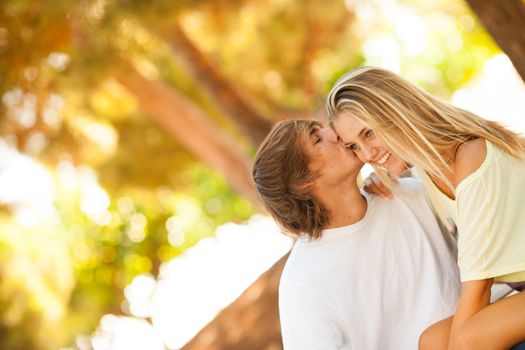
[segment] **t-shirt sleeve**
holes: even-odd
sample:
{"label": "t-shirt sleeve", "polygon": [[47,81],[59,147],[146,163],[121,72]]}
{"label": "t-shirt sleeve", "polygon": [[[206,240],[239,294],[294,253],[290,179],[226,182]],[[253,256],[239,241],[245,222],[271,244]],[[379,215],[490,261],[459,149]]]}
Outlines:
{"label": "t-shirt sleeve", "polygon": [[458,234],[458,262],[460,269],[462,281],[496,278],[501,281],[522,281],[525,276],[525,236],[523,232],[525,221],[523,198],[525,198],[525,163],[505,153],[487,142],[487,159],[477,171],[461,183],[457,187],[456,211]]}
{"label": "t-shirt sleeve", "polygon": [[458,241],[458,263],[460,270],[461,280],[463,281],[484,279],[492,277],[488,270],[489,265],[488,262],[496,252],[490,248],[496,236],[493,231],[492,220],[493,211],[483,181],[476,179],[476,181],[472,181],[466,186],[462,190],[458,195],[456,200],[457,220],[457,225],[459,234]]}
{"label": "t-shirt sleeve", "polygon": [[331,309],[328,302],[319,294],[307,286],[294,283],[287,283],[279,287],[279,307],[282,337],[285,350],[319,350],[346,349],[351,350],[347,347],[343,348],[344,340],[341,332],[338,328]]}

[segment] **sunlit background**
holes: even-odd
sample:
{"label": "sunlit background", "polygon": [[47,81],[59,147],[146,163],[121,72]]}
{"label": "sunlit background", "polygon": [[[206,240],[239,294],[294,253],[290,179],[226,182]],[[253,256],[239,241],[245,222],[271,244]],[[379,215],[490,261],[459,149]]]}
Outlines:
{"label": "sunlit background", "polygon": [[[0,327],[0,349],[70,349],[87,350],[180,349],[291,248],[292,240],[281,234],[273,221],[259,208],[249,180],[250,157],[273,122],[291,117],[324,118],[324,96],[341,73],[363,64],[377,65],[393,70],[435,94],[490,119],[498,120],[519,132],[525,132],[525,86],[507,57],[500,51],[462,0],[413,1],[371,0],[323,1],[261,0],[217,1],[56,1],[8,0],[0,2]],[[258,333],[258,327],[240,331]]]}

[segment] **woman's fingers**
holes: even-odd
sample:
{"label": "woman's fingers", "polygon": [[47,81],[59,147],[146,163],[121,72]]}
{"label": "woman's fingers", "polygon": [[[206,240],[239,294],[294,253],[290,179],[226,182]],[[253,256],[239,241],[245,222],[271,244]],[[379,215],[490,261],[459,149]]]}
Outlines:
{"label": "woman's fingers", "polygon": [[364,181],[364,188],[366,192],[377,195],[383,197],[392,199],[393,197],[391,192],[381,181],[377,175],[373,171]]}

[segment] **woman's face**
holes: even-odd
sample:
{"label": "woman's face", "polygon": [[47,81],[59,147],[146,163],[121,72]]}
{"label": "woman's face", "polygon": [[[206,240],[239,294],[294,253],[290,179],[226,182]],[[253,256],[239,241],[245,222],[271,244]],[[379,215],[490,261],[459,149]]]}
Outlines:
{"label": "woman's face", "polygon": [[407,168],[406,163],[388,149],[383,140],[375,136],[373,130],[369,128],[357,119],[346,112],[340,112],[333,125],[336,132],[346,147],[353,151],[359,158],[362,161],[387,170],[390,174],[398,176],[402,175]]}

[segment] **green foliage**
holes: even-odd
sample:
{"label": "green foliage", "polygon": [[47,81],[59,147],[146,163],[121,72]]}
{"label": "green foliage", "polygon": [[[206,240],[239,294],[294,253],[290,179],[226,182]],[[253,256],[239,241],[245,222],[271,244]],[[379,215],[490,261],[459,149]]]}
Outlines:
{"label": "green foliage", "polygon": [[[137,274],[147,273],[156,276],[162,264],[209,236],[224,222],[247,220],[254,211],[249,203],[231,190],[223,176],[207,168],[138,106],[137,98],[116,81],[121,66],[130,64],[150,79],[157,80],[192,100],[218,126],[217,132],[234,141],[250,156],[254,152],[235,124],[212,99],[178,57],[177,51],[155,34],[178,22],[197,46],[229,78],[245,98],[270,118],[292,117],[313,109],[322,109],[325,94],[340,75],[359,65],[376,62],[366,48],[377,39],[386,39],[400,50],[387,56],[398,60],[401,73],[434,93],[445,97],[470,80],[498,49],[461,2],[451,0],[402,2],[395,9],[424,24],[428,31],[425,51],[411,51],[392,13],[367,1],[277,0],[124,1],[8,0],[0,2],[0,95],[0,137],[48,168],[55,181],[53,191],[56,217],[31,228],[14,218],[18,203],[10,202],[0,205],[0,349],[54,349],[74,345],[75,335],[92,333],[102,315],[127,313],[122,290]],[[87,198],[94,193],[99,198],[96,214],[85,208]],[[369,11],[374,19],[361,17]],[[72,176],[74,185],[68,184],[67,176]],[[351,8],[350,3],[363,8]]]}

